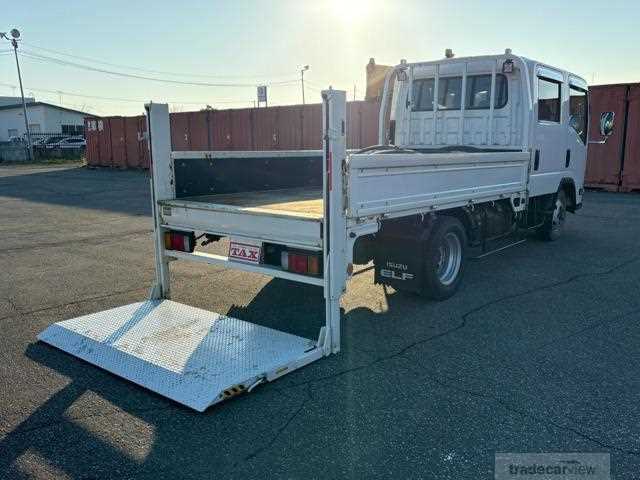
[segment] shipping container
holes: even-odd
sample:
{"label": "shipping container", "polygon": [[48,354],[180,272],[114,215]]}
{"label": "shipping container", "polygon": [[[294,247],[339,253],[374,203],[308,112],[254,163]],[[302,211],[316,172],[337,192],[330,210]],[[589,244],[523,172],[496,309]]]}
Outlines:
{"label": "shipping container", "polygon": [[113,167],[122,168],[127,168],[126,148],[125,117],[113,117],[109,119],[111,138],[111,163]]}
{"label": "shipping container", "polygon": [[231,150],[231,139],[232,139],[230,127],[230,110],[220,110],[211,112],[211,119],[210,124],[211,134],[213,141],[212,150]]}
{"label": "shipping container", "polygon": [[592,188],[599,188],[611,191],[618,191],[620,184],[625,142],[625,116],[628,85],[603,85],[590,87],[590,139],[596,141],[600,140],[599,123],[601,113],[611,111],[615,113],[615,127],[613,133],[605,144],[590,143],[588,147],[588,157],[585,178],[585,186]]}
{"label": "shipping container", "polygon": [[109,167],[113,166],[112,159],[112,143],[109,117],[104,119],[98,119],[97,124],[97,130],[99,138],[99,156],[97,160],[96,165],[105,167]]}
{"label": "shipping container", "polygon": [[622,168],[622,176],[621,191],[640,191],[640,84],[629,85],[627,108],[626,134],[624,162]]}
{"label": "shipping container", "polygon": [[278,149],[278,131],[276,127],[279,114],[279,108],[258,108],[252,111],[253,140],[251,150],[274,150]]}
{"label": "shipping container", "polygon": [[125,118],[126,158],[126,168],[143,168],[143,159],[144,151],[146,148],[146,143],[144,140],[144,129],[141,129],[141,125],[144,125],[145,116],[139,116],[135,117],[129,117]]}
{"label": "shipping container", "polygon": [[97,129],[97,119],[90,117],[84,119],[85,128],[84,126],[86,143],[87,143],[85,154],[87,165],[92,167],[99,166],[98,164],[100,156],[99,144],[100,138]]}
{"label": "shipping container", "polygon": [[347,136],[348,134],[347,143],[348,148],[360,148],[378,144],[378,124],[379,106],[378,102],[359,101],[357,102],[349,102],[347,110]]}
{"label": "shipping container", "polygon": [[230,112],[229,119],[230,124],[229,132],[231,137],[230,140],[230,150],[238,150],[240,151],[253,149],[252,134],[253,127],[251,119],[251,113],[253,109],[234,109],[228,111]]}
{"label": "shipping container", "polygon": [[288,150],[298,150],[302,149],[302,106],[294,105],[295,106],[277,107],[277,116],[275,126],[275,136],[276,142],[275,149]]}
{"label": "shipping container", "polygon": [[138,140],[140,160],[140,168],[148,169],[150,166],[150,154],[147,142],[147,120],[146,116],[139,116],[138,119]]}
{"label": "shipping container", "polygon": [[[173,112],[170,116],[172,149],[177,151],[198,150],[280,150],[321,149],[322,112],[321,104],[223,110],[205,110],[194,112]],[[87,138],[87,163],[92,166],[104,166],[123,168],[149,168],[149,154],[145,136],[147,119],[143,116],[127,117],[118,117],[95,118],[95,125],[88,123],[91,119],[85,119]],[[377,132],[379,104],[375,102],[359,101],[349,103],[347,120],[348,148],[360,148],[377,143]]]}
{"label": "shipping container", "polygon": [[307,104],[302,107],[302,113],[301,132],[302,142],[301,149],[322,149],[322,104]]}
{"label": "shipping container", "polygon": [[191,150],[190,145],[190,129],[189,118],[190,112],[173,112],[170,116],[171,142],[173,151],[182,151]]}
{"label": "shipping container", "polygon": [[211,142],[209,130],[210,112],[206,110],[195,112],[190,112],[188,119],[189,125],[189,138],[190,150],[201,151],[211,150]]}

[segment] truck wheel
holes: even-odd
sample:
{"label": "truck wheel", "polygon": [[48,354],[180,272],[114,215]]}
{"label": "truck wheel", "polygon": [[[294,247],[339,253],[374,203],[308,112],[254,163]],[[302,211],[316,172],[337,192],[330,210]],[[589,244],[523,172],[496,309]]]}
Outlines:
{"label": "truck wheel", "polygon": [[467,242],[466,232],[461,222],[453,217],[444,216],[439,218],[426,242],[425,269],[425,285],[423,296],[435,300],[444,300],[450,298],[458,289],[462,278]]}
{"label": "truck wheel", "polygon": [[543,239],[549,241],[555,241],[561,236],[565,223],[567,211],[567,203],[565,191],[562,188],[557,194],[553,212],[547,215],[544,224],[541,228],[540,233]]}

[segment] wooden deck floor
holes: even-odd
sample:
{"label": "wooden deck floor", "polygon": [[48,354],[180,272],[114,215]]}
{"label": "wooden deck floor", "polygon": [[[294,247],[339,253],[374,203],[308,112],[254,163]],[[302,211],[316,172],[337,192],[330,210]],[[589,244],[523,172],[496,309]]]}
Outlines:
{"label": "wooden deck floor", "polygon": [[233,206],[243,209],[272,211],[277,212],[291,212],[300,215],[316,218],[323,218],[323,202],[321,189],[297,188],[289,189],[222,194],[188,197],[180,199],[184,201]]}

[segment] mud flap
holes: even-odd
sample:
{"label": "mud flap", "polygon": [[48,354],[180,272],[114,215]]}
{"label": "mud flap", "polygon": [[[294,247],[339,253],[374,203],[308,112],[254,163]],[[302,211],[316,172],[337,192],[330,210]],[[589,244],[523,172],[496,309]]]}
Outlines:
{"label": "mud flap", "polygon": [[387,240],[378,251],[374,259],[375,271],[375,283],[388,285],[397,290],[421,293],[423,288],[424,278],[424,261],[423,242],[397,238],[392,238],[391,240]]}

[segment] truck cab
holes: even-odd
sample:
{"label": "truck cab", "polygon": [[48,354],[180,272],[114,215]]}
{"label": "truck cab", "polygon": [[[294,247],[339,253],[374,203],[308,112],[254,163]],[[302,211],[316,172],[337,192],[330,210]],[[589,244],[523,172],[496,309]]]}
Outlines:
{"label": "truck cab", "polygon": [[554,195],[561,189],[565,191],[568,211],[575,211],[581,204],[586,161],[588,130],[588,89],[584,79],[567,71],[512,54],[510,50],[501,55],[460,58],[451,57],[435,61],[412,63],[402,62],[388,74],[381,112],[380,143],[423,152],[466,151],[525,151],[531,153],[529,196]]}

